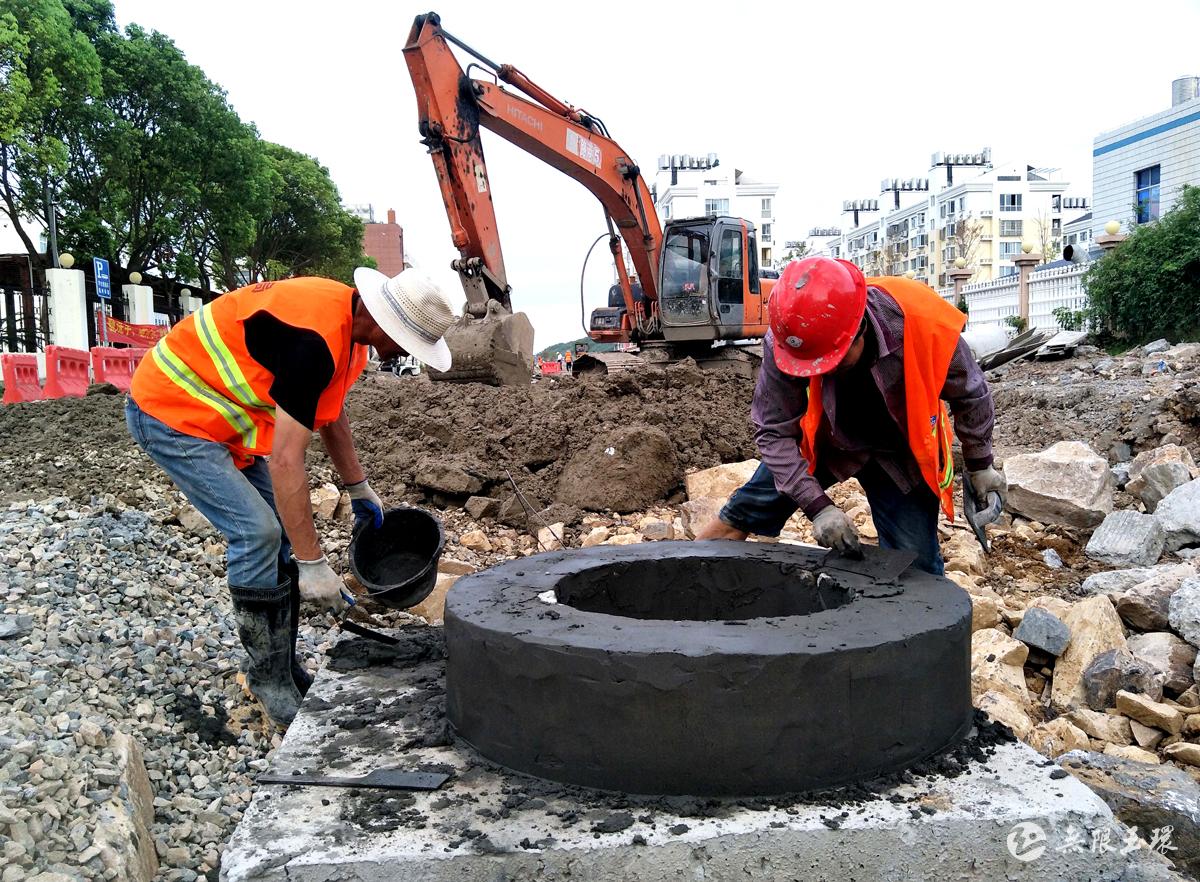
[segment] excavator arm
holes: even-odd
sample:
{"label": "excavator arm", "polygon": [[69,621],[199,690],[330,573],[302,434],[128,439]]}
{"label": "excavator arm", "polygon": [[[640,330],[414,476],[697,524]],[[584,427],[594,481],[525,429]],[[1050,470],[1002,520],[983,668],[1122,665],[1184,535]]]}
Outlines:
{"label": "excavator arm", "polygon": [[[608,136],[602,121],[551,96],[512,66],[495,64],[442,29],[436,13],[417,16],[403,52],[417,95],[420,135],[432,158],[450,224],[453,242],[461,257],[453,263],[463,282],[469,316],[489,322],[508,321],[511,313],[510,293],[480,135],[485,127],[584,185],[601,202],[609,226],[610,240],[629,316],[637,316],[631,282],[619,244],[623,240],[648,302],[657,300],[657,264],[663,236],[649,190],[636,163]],[[469,317],[458,334],[463,340],[448,339],[457,363],[460,357],[454,343],[486,357],[486,353],[469,343]],[[450,47],[452,43],[475,58],[465,72]],[[473,79],[468,72],[474,67],[493,79]],[[501,87],[501,81],[525,94],[525,98]]]}

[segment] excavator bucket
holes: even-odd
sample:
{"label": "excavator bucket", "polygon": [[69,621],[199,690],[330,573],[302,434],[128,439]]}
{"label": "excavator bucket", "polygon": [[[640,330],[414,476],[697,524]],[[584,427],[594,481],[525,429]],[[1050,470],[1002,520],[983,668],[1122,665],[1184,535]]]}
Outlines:
{"label": "excavator bucket", "polygon": [[534,359],[533,354],[534,330],[525,313],[508,313],[497,301],[491,300],[485,317],[478,319],[465,315],[446,332],[445,339],[452,354],[452,365],[450,371],[442,372],[431,371],[429,376],[436,381],[453,382],[476,382],[491,385],[529,385],[532,379]]}

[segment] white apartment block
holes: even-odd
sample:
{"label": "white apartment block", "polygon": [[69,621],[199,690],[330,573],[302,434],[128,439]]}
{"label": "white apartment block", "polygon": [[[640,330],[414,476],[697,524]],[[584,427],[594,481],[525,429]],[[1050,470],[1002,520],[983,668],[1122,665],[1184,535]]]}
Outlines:
{"label": "white apartment block", "polygon": [[[1087,211],[1087,198],[1066,196],[1070,184],[1060,179],[1057,170],[1016,163],[992,166],[987,152],[957,158],[953,183],[940,167],[950,158],[935,154],[931,181],[913,179],[911,188],[902,193],[898,209],[890,191],[885,198],[846,204],[843,220],[851,222],[839,237],[825,239],[818,252],[852,261],[869,275],[909,275],[938,289],[948,284],[947,274],[960,256],[974,272],[971,281],[981,282],[1018,272],[1012,258],[1021,253],[1023,242],[1044,253],[1046,262],[1058,258],[1061,252],[1065,227]],[[872,221],[864,220],[862,205],[869,210],[878,206],[882,211]],[[856,206],[860,225],[851,225]],[[933,192],[922,192],[922,185]]]}
{"label": "white apartment block", "polygon": [[1125,228],[1155,220],[1172,207],[1185,184],[1200,186],[1200,77],[1183,77],[1172,83],[1172,105],[1169,109],[1101,134],[1094,139],[1093,160],[1093,237],[1101,234],[1108,221],[1117,220]]}
{"label": "white apartment block", "polygon": [[652,192],[657,212],[664,225],[668,220],[713,215],[727,215],[742,218],[752,223],[757,232],[760,267],[773,268],[783,249],[776,226],[776,200],[779,184],[753,180],[740,169],[722,167],[716,153],[704,155],[663,155],[659,157],[657,172],[652,183]]}

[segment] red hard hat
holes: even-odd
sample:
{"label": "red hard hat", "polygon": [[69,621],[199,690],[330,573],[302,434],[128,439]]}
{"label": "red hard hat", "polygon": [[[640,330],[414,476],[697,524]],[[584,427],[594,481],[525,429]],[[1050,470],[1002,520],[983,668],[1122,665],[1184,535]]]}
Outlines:
{"label": "red hard hat", "polygon": [[857,335],[866,308],[867,286],[861,271],[851,262],[820,256],[813,256],[789,263],[774,286],[769,303],[770,327],[774,337],[774,356],[779,369],[792,376],[806,377],[828,373],[839,364]]}

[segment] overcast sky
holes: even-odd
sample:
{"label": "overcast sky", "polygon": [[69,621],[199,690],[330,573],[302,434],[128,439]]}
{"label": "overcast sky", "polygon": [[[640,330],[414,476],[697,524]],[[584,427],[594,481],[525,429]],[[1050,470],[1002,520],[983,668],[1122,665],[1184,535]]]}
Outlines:
{"label": "overcast sky", "polygon": [[[877,198],[880,178],[926,176],[932,151],[975,152],[991,146],[994,162],[1019,161],[1064,169],[1072,195],[1090,195],[1091,145],[1095,134],[1169,107],[1171,79],[1200,73],[1200,0],[1070,3],[1018,0],[1001,2],[705,3],[539,3],[438,0],[443,27],[497,63],[513,63],[552,94],[603,117],[616,141],[645,168],[654,170],[659,153],[719,154],[722,162],[781,185],[776,212],[779,239],[803,238],[812,225],[839,224],[842,199]],[[315,156],[329,168],[346,203],[373,202],[378,216],[395,207],[411,261],[444,277],[455,253],[430,160],[418,140],[415,96],[401,52],[414,16],[428,9],[388,0],[115,0],[118,20],[163,31],[227,93],[235,109],[267,138]],[[580,336],[579,277],[586,249],[605,228],[598,202],[582,187],[486,131],[484,142],[514,305],[531,315],[539,347]],[[595,250],[587,275],[587,309],[603,304],[612,266],[603,245]]]}

